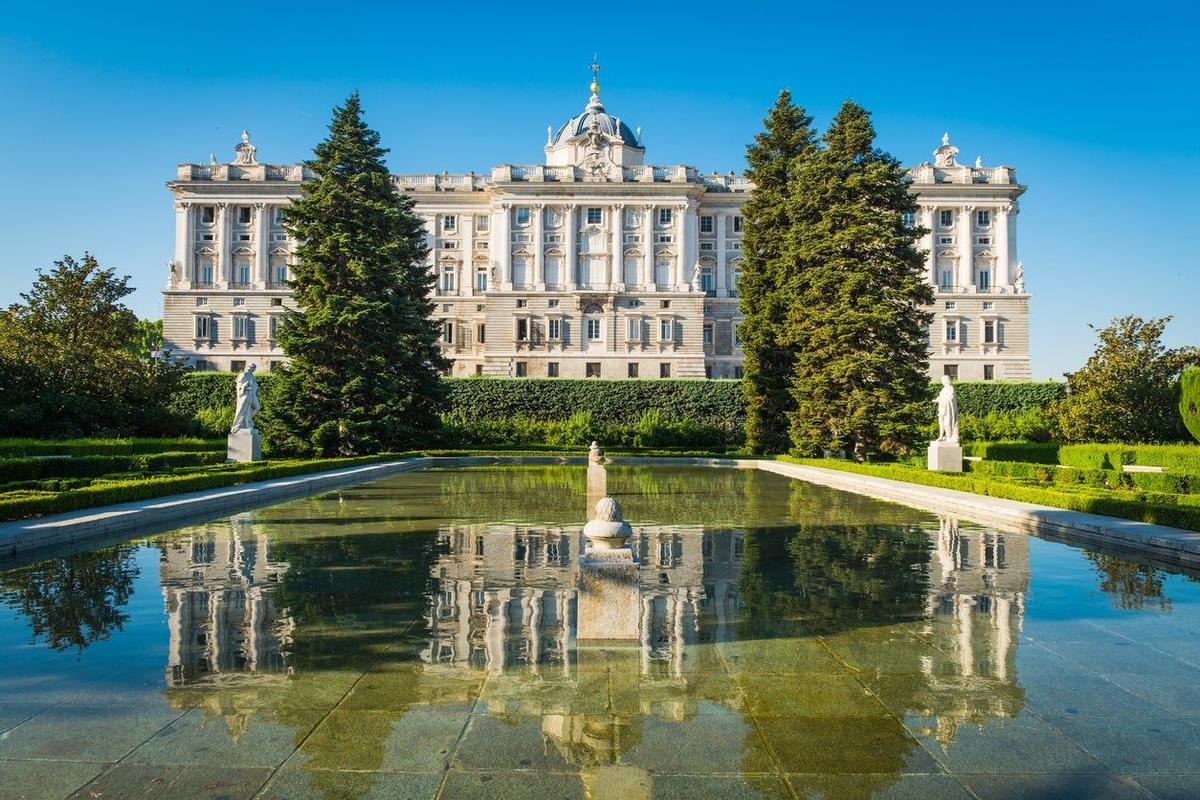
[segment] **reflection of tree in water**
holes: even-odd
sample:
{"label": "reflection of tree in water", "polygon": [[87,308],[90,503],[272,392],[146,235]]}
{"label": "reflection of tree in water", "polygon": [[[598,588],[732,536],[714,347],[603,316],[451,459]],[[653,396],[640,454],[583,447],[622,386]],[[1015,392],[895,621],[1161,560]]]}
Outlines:
{"label": "reflection of tree in water", "polygon": [[1171,599],[1164,594],[1165,573],[1151,566],[1130,561],[1117,556],[1086,550],[1083,555],[1093,564],[1099,579],[1099,588],[1107,594],[1115,607],[1128,610],[1169,610],[1172,606]]}
{"label": "reflection of tree in water", "polygon": [[121,630],[128,616],[123,610],[133,592],[133,582],[140,572],[133,559],[134,547],[128,545],[47,560],[0,573],[0,601],[22,614],[30,625],[33,641],[41,639],[54,650],[76,649],[81,651],[94,642],[108,639],[114,630]]}

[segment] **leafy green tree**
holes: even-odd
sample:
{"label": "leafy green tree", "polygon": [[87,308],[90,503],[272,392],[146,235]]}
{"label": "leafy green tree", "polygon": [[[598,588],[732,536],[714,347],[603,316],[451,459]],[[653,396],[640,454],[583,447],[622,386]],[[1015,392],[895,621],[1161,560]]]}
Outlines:
{"label": "leafy green tree", "polygon": [[161,351],[164,343],[162,319],[153,320],[145,319],[138,319],[136,323],[138,339],[135,345],[135,353],[144,358],[151,358],[156,353]]}
{"label": "leafy green tree", "polygon": [[798,265],[785,260],[785,241],[791,227],[801,222],[792,218],[788,200],[792,175],[799,163],[815,151],[815,135],[811,127],[812,117],[793,102],[789,91],[782,90],[764,122],[764,129],[747,148],[748,176],[756,186],[744,207],[743,257],[738,288],[743,319],[738,329],[744,354],[743,390],[747,401],[746,443],[756,452],[779,453],[789,450],[788,415],[796,407],[788,387],[795,360],[795,350],[782,345],[778,338],[788,306],[788,277]]}
{"label": "leafy green tree", "polygon": [[1114,319],[1110,325],[1097,331],[1098,343],[1094,353],[1080,370],[1066,375],[1070,393],[1050,410],[1065,441],[1163,442],[1184,439],[1187,434],[1177,409],[1177,382],[1184,368],[1200,363],[1200,349],[1193,347],[1167,349],[1160,339],[1172,317],[1146,319],[1130,315]]}
{"label": "leafy green tree", "polygon": [[1194,438],[1200,441],[1200,367],[1190,367],[1183,371],[1180,380],[1180,392],[1179,409],[1184,425]]}
{"label": "leafy green tree", "polygon": [[183,370],[180,364],[148,357],[140,348],[139,319],[121,301],[133,292],[128,276],[118,278],[112,269],[104,269],[92,255],[86,253],[80,262],[67,255],[48,272],[39,271],[32,289],[0,314],[0,359],[20,382],[17,390],[6,386],[6,391],[21,398],[22,414],[0,413],[0,419],[11,418],[9,432],[67,435],[105,433],[164,433],[173,422],[165,405]]}
{"label": "leafy green tree", "polygon": [[898,160],[874,146],[875,133],[867,110],[849,100],[840,109],[822,140],[825,146],[814,156],[803,160],[796,169],[789,198],[792,219],[816,218],[815,224],[791,227],[786,250],[787,261],[805,266],[792,272],[794,301],[789,303],[781,342],[798,353],[790,385],[795,408],[789,412],[791,442],[796,453],[813,456],[824,450],[851,450],[859,460],[874,452],[901,453],[921,438],[930,389],[927,373],[927,327],[932,319],[933,290],[925,278],[925,258],[914,242],[926,231],[906,226],[901,215],[917,211],[905,171]]}
{"label": "leafy green tree", "polygon": [[402,448],[435,427],[443,392],[439,372],[448,365],[437,348],[439,332],[433,321],[431,295],[434,277],[425,265],[423,221],[412,212],[412,200],[398,192],[384,163],[379,135],[365,124],[357,92],[333,113],[329,136],[315,148],[315,159],[307,163],[316,177],[304,185],[304,196],[286,209],[285,225],[299,243],[292,285],[299,310],[286,314],[278,338],[291,361],[274,392],[273,405],[266,405],[263,428],[277,450],[326,455],[350,455]]}

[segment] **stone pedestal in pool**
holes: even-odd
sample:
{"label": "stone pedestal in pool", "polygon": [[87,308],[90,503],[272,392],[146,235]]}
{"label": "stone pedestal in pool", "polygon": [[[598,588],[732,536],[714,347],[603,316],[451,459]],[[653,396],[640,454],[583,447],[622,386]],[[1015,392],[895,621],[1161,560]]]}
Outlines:
{"label": "stone pedestal in pool", "polygon": [[594,440],[590,447],[587,460],[587,480],[586,487],[587,509],[588,520],[595,519],[595,507],[600,500],[607,496],[607,476],[604,461],[604,452]]}
{"label": "stone pedestal in pool", "polygon": [[262,445],[260,433],[255,429],[242,429],[231,432],[227,438],[227,460],[235,462],[249,462],[262,460]]}
{"label": "stone pedestal in pool", "polygon": [[937,440],[930,443],[928,450],[927,463],[929,471],[963,472],[963,455],[961,445],[956,441]]}
{"label": "stone pedestal in pool", "polygon": [[578,640],[627,640],[640,643],[641,604],[637,562],[628,541],[633,532],[631,526],[623,520],[619,504],[612,497],[604,497],[595,506],[594,518],[585,525],[586,548],[580,559],[580,569],[578,577],[577,636]]}

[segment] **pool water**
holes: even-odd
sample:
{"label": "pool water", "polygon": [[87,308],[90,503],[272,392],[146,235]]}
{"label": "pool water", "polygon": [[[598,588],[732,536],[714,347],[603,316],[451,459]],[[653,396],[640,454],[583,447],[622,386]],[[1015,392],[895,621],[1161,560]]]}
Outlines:
{"label": "pool water", "polygon": [[587,520],[584,469],[577,467],[512,467],[411,473],[132,542],[0,570],[0,798],[438,798],[1200,797],[1200,588],[1194,576],[1167,567],[968,523],[758,472],[725,469],[610,467],[607,483],[635,530],[637,640],[589,641],[576,639],[582,525]]}

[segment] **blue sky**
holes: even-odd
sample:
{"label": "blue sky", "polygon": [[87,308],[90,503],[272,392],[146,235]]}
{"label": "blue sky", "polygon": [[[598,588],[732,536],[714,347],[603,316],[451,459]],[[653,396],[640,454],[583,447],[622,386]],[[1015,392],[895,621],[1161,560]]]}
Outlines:
{"label": "blue sky", "polygon": [[965,159],[1013,165],[1029,190],[1022,200],[1018,249],[1032,294],[1033,374],[1053,378],[1085,361],[1095,341],[1087,326],[1121,314],[1174,315],[1169,344],[1200,344],[1198,227],[1200,174],[1199,10],[1186,3],[911,4],[796,3],[518,4],[333,4],[0,4],[0,153],[0,305],[12,302],[53,259],[90,250],[139,288],[129,301],[142,316],[158,317],[166,261],[173,253],[173,217],[166,182],[179,161],[229,160],[242,127],[250,129],[262,160],[274,163],[304,159],[324,133],[331,107],[358,88],[370,122],[381,132],[393,172],[487,170],[492,164],[538,162],[547,125],[558,125],[585,105],[592,53],[600,54],[604,100],[610,111],[644,130],[648,161],[725,171],[744,167],[744,149],[781,86],[789,88],[823,126],[846,97],[873,110],[880,145],[909,164],[928,160],[943,131],[949,131]]}

